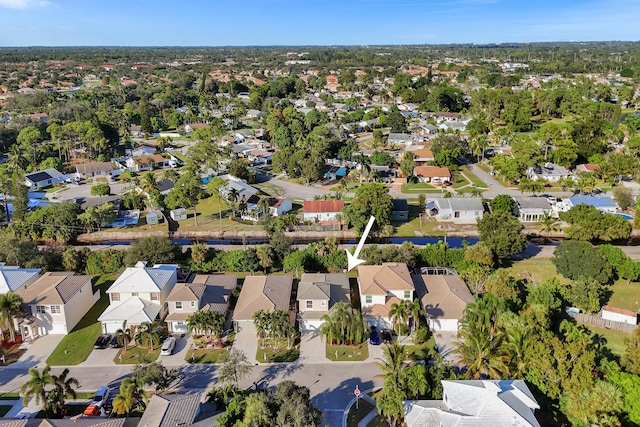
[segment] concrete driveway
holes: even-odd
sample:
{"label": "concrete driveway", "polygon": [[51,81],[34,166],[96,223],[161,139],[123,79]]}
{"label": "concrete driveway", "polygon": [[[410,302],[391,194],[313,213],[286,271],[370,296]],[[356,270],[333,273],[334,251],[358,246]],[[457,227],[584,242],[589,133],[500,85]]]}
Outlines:
{"label": "concrete driveway", "polygon": [[[55,200],[59,201],[70,200],[79,198],[90,199],[99,199],[99,197],[93,196],[90,193],[90,189],[94,184],[92,179],[88,179],[82,184],[65,184],[66,189],[48,195],[49,198],[55,197]],[[115,195],[120,194],[126,189],[130,187],[132,184],[116,182],[110,182],[111,194]]]}
{"label": "concrete driveway", "polygon": [[106,366],[115,365],[114,359],[117,354],[119,349],[106,348],[104,349],[94,349],[86,360],[79,365],[81,366]]}
{"label": "concrete driveway", "polygon": [[166,366],[181,366],[185,364],[185,358],[189,349],[192,345],[192,340],[191,336],[180,337],[180,335],[175,335],[176,340],[176,344],[173,351],[171,355],[160,355],[158,359],[159,362]]}
{"label": "concrete driveway", "polygon": [[27,369],[38,366],[44,367],[47,359],[51,353],[58,345],[65,335],[59,334],[54,334],[50,335],[47,335],[40,337],[33,341],[31,341],[28,348],[18,361],[10,365],[11,368],[16,369]]}
{"label": "concrete driveway", "polygon": [[247,360],[251,363],[256,362],[256,356],[258,348],[258,339],[256,333],[257,332],[253,321],[241,321],[238,326],[239,330],[236,334],[234,339],[233,346],[236,350],[242,351],[246,354]]}
{"label": "concrete driveway", "polygon": [[455,346],[455,342],[457,342],[457,332],[442,331],[434,332],[434,337],[438,351],[443,357],[446,360],[453,366],[460,366],[459,356],[456,350]]}
{"label": "concrete driveway", "polygon": [[326,344],[320,333],[317,331],[308,331],[301,333],[300,341],[300,357],[299,359],[300,363],[327,363],[328,359],[326,357]]}

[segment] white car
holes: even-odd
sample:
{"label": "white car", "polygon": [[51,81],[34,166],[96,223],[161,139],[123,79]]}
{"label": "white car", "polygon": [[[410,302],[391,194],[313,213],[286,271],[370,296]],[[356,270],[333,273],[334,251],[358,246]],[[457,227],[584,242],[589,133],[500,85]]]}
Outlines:
{"label": "white car", "polygon": [[176,338],[174,337],[168,337],[164,342],[161,349],[161,355],[171,355],[175,347],[176,343]]}

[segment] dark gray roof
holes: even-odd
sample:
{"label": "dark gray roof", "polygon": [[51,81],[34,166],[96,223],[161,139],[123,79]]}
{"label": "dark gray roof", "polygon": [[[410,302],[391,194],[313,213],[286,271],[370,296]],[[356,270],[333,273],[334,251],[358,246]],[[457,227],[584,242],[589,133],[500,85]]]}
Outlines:
{"label": "dark gray roof", "polygon": [[137,427],[165,427],[188,426],[193,423],[198,413],[200,404],[201,394],[170,394],[168,395],[153,395]]}
{"label": "dark gray roof", "polygon": [[393,204],[393,211],[408,211],[408,205],[407,200],[403,199],[394,199],[392,200]]}

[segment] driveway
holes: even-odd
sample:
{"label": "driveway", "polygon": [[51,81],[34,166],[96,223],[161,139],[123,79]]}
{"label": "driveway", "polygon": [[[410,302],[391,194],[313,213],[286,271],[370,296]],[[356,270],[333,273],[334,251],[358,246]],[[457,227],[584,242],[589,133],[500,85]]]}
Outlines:
{"label": "driveway", "polygon": [[[92,179],[87,179],[85,184],[65,184],[66,190],[56,192],[47,196],[50,198],[55,197],[56,201],[74,200],[78,198],[89,199],[99,199],[99,197],[93,196],[90,193],[90,188],[94,185]],[[115,182],[110,182],[109,185],[111,189],[111,194],[116,195],[121,194],[125,189],[129,188],[132,184]]]}
{"label": "driveway", "polygon": [[104,349],[94,349],[90,354],[86,360],[78,365],[83,366],[104,366],[115,365],[114,359],[117,354],[119,349],[106,348]]}
{"label": "driveway", "polygon": [[299,359],[300,363],[325,363],[329,360],[326,357],[326,346],[325,341],[318,331],[308,331],[302,333],[300,339],[300,357]]}
{"label": "driveway", "polygon": [[442,331],[434,333],[434,337],[438,351],[443,357],[446,360],[453,366],[461,366],[459,359],[459,356],[455,348],[455,342],[457,342],[457,332]]}
{"label": "driveway", "polygon": [[46,360],[54,349],[57,347],[65,335],[59,334],[52,334],[40,337],[33,341],[31,341],[29,346],[25,353],[20,358],[18,361],[9,366],[13,369],[27,369],[38,366],[44,367]]}
{"label": "driveway", "polygon": [[283,196],[296,199],[312,200],[316,196],[322,196],[330,192],[316,187],[297,184],[275,178],[273,178],[263,175],[257,175],[256,178],[258,182],[264,182],[268,181],[270,183],[280,187],[283,189]]}
{"label": "driveway", "polygon": [[256,333],[257,332],[253,321],[240,321],[238,324],[238,331],[235,336],[233,346],[236,350],[242,351],[246,354],[247,360],[251,363],[256,363],[256,356],[258,348],[258,339]]}
{"label": "driveway", "polygon": [[171,355],[159,355],[158,361],[163,363],[163,365],[168,366],[181,366],[185,364],[185,358],[189,349],[192,345],[192,339],[190,335],[188,336],[182,337],[179,335],[175,335],[176,340],[176,344],[173,351]]}

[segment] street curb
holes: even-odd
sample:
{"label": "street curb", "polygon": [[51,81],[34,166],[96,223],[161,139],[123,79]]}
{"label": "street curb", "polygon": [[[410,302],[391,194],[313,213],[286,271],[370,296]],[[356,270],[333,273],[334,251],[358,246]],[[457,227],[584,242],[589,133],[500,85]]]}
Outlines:
{"label": "street curb", "polygon": [[[351,408],[355,403],[358,398],[354,397],[348,404],[345,409],[344,412],[343,417],[343,421],[342,426],[345,427],[347,426],[347,422],[348,414]],[[363,390],[362,389],[361,394],[367,394],[372,391],[376,390],[378,388],[369,388],[371,389]]]}

